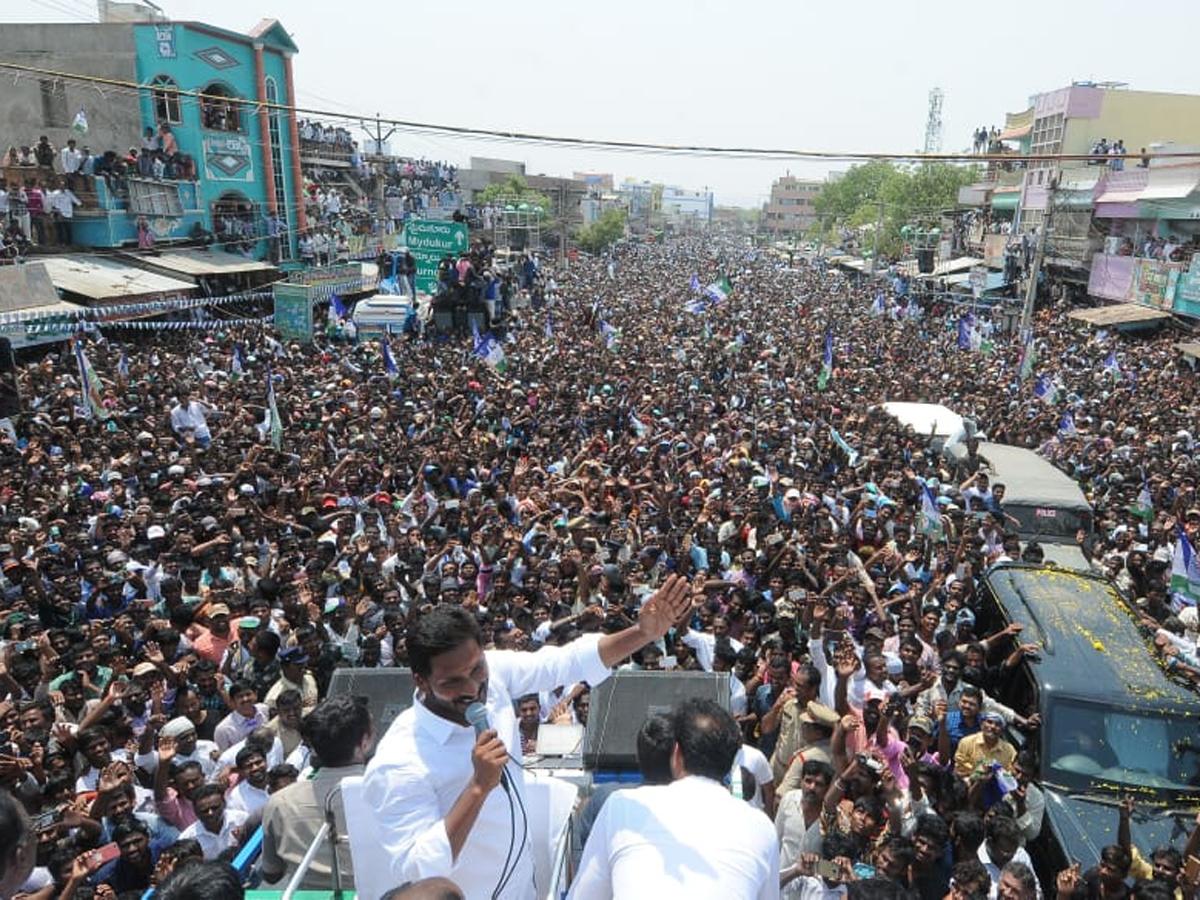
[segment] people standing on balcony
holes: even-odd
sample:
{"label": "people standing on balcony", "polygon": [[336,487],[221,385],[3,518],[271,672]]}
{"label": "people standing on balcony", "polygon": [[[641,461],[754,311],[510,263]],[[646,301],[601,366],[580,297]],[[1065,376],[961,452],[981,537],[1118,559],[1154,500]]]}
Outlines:
{"label": "people standing on balcony", "polygon": [[67,144],[60,152],[60,167],[67,187],[72,190],[76,187],[81,156],[76,147],[76,142],[73,138],[68,140]]}
{"label": "people standing on balcony", "polygon": [[159,140],[160,146],[155,149],[160,149],[168,161],[173,161],[180,151],[177,141],[170,127],[167,123],[161,123],[159,127]]}
{"label": "people standing on balcony", "polygon": [[1145,147],[1142,147],[1140,151],[1140,159],[1137,166],[1139,168],[1149,168],[1150,164],[1150,158]]}
{"label": "people standing on balcony", "polygon": [[46,211],[44,195],[38,182],[34,180],[28,180],[26,186],[28,217],[34,233],[29,237],[37,236],[34,242],[38,245],[45,243],[45,217]]}
{"label": "people standing on balcony", "polygon": [[1088,160],[1088,165],[1103,165],[1109,153],[1109,144],[1106,137],[1102,137],[1098,141],[1094,143],[1090,151],[1090,155],[1094,157],[1099,157],[1099,159]]}
{"label": "people standing on balcony", "polygon": [[281,243],[287,226],[276,210],[271,210],[268,214],[266,222],[268,241],[268,251],[269,259],[272,264],[277,265],[281,259]]}
{"label": "people standing on balcony", "polygon": [[150,177],[152,173],[152,167],[155,154],[160,150],[162,145],[153,127],[147,126],[144,130],[141,142],[141,152],[139,156],[139,163],[138,174],[144,177]]}
{"label": "people standing on balcony", "polygon": [[10,192],[9,197],[10,220],[13,227],[18,230],[23,241],[28,242],[31,230],[31,224],[28,206],[28,195],[25,187],[18,182]]}
{"label": "people standing on balcony", "polygon": [[73,220],[75,207],[81,206],[81,202],[71,188],[69,182],[59,181],[47,196],[47,201],[55,227],[56,243],[61,246],[69,246],[72,242],[71,224]]}
{"label": "people standing on balcony", "polygon": [[46,168],[53,170],[56,153],[54,148],[50,143],[47,136],[43,135],[34,149],[34,154],[37,165]]}
{"label": "people standing on balcony", "polygon": [[1126,151],[1124,146],[1123,139],[1119,139],[1109,148],[1110,164],[1111,171],[1123,171],[1124,167],[1124,158]]}

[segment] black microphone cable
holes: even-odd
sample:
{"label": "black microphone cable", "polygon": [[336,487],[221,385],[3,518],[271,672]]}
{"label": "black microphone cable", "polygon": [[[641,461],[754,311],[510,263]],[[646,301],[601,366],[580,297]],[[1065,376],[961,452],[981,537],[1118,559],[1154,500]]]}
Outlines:
{"label": "black microphone cable", "polygon": [[[512,877],[528,843],[528,817],[519,788],[512,784],[508,775],[507,762],[501,772],[500,784],[505,793],[509,808],[510,823],[509,842],[504,863],[499,877],[491,895],[492,900],[498,899]],[[478,736],[491,727],[487,710],[483,703],[477,701],[468,705],[465,711],[465,717]],[[516,847],[516,810],[519,805],[522,816],[522,834],[520,848]]]}
{"label": "black microphone cable", "polygon": [[505,868],[502,872],[501,879],[497,886],[497,894],[493,895],[493,900],[504,890],[516,871],[519,863],[524,855],[529,844],[528,821],[527,811],[520,790],[515,788],[510,791],[507,781],[507,763],[506,765],[505,778],[502,782],[509,801],[510,811],[510,839],[509,856],[511,857],[513,845],[515,841],[516,831],[515,811],[513,803],[514,796],[521,813],[522,821],[521,842],[517,850],[516,856],[511,858],[511,863],[506,859]]}

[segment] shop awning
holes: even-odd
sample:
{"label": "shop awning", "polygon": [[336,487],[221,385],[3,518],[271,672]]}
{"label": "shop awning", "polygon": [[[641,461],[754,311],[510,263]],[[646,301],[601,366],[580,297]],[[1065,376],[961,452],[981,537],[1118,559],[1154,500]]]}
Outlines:
{"label": "shop awning", "polygon": [[96,301],[106,301],[151,295],[191,295],[197,288],[192,282],[169,277],[100,257],[80,258],[48,257],[41,260],[55,288]]}
{"label": "shop awning", "polygon": [[1177,199],[1186,197],[1200,186],[1200,165],[1196,164],[1152,167],[1148,170],[1148,183],[1138,200]]}
{"label": "shop awning", "polygon": [[64,301],[59,296],[44,265],[38,261],[29,264],[0,267],[0,321],[11,320],[23,320],[42,316],[75,315],[83,311],[85,307]]}
{"label": "shop awning", "polygon": [[1004,126],[999,135],[1000,140],[1018,140],[1029,135],[1032,129],[1035,111],[1033,106],[1019,113],[1007,113]]}
{"label": "shop awning", "polygon": [[976,266],[983,265],[984,261],[978,258],[970,257],[959,257],[949,260],[936,263],[933,273],[919,273],[916,260],[907,260],[900,263],[898,267],[899,272],[907,277],[930,278],[936,278],[958,272],[966,271]]}
{"label": "shop awning", "polygon": [[1200,343],[1194,342],[1179,342],[1174,345],[1174,348],[1192,359],[1200,359]]}
{"label": "shop awning", "polygon": [[1017,208],[1020,198],[1020,189],[1009,191],[995,191],[992,196],[991,203],[991,209],[999,211],[1012,211]]}
{"label": "shop awning", "polygon": [[1095,199],[1097,204],[1102,203],[1129,203],[1139,200],[1148,183],[1150,170],[1146,168],[1135,167],[1131,169],[1109,173],[1100,184]]}
{"label": "shop awning", "polygon": [[232,275],[259,272],[277,272],[276,268],[268,263],[244,258],[240,255],[217,251],[178,249],[160,252],[152,256],[121,257],[139,268],[173,277],[193,279],[209,275]]}
{"label": "shop awning", "polygon": [[1070,319],[1097,327],[1106,327],[1158,321],[1172,318],[1172,312],[1138,304],[1126,302],[1102,307],[1075,311],[1068,314]]}

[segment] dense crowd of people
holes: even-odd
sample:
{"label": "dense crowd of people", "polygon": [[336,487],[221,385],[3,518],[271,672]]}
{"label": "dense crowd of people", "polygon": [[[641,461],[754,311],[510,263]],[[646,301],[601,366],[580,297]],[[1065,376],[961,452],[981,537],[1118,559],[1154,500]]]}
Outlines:
{"label": "dense crowd of people", "polygon": [[[1036,732],[1036,710],[1006,708],[996,696],[997,679],[1028,649],[1015,633],[978,634],[972,612],[981,572],[1025,549],[1006,529],[1002,498],[973,477],[972,456],[955,465],[876,408],[885,399],[939,401],[976,420],[992,440],[1034,448],[1079,480],[1096,508],[1096,529],[1079,543],[1147,618],[1173,635],[1154,649],[1196,668],[1197,621],[1165,603],[1174,545],[1200,532],[1193,416],[1198,382],[1168,333],[1143,338],[1089,333],[1052,305],[1035,317],[1039,373],[1060,383],[1060,406],[1047,405],[1020,374],[1018,342],[1000,337],[991,353],[958,349],[957,312],[874,306],[876,288],[815,265],[786,270],[738,243],[693,239],[622,247],[611,260],[582,259],[559,271],[544,308],[515,311],[502,365],[487,365],[463,342],[439,336],[391,338],[389,374],[379,342],[284,344],[263,328],[163,333],[128,343],[118,327],[82,340],[103,385],[87,418],[74,355],[63,347],[22,365],[16,437],[0,437],[0,732],[0,784],[32,816],[36,869],[20,889],[36,897],[69,896],[84,883],[116,895],[142,891],[185,858],[227,859],[260,820],[287,834],[275,810],[296,800],[312,755],[361,770],[362,719],[325,697],[335,668],[407,666],[409,633],[437,607],[463,607],[489,647],[528,653],[627,628],[663,583],[687,580],[691,611],[622,665],[728,672],[741,742],[742,794],[777,826],[785,891],[807,897],[842,892],[844,882],[887,880],[926,899],[1041,896],[1024,847],[1042,828],[1039,760],[1009,743],[1007,729]],[[1133,847],[1117,833],[1101,856],[1063,874],[1057,889],[1092,896],[1144,898],[1194,892],[1180,861],[1198,847]],[[537,723],[587,720],[588,684],[580,682],[519,700],[523,751],[535,753]],[[943,513],[939,536],[920,528],[923,487],[934,487]],[[732,295],[703,305],[695,285],[730,280]],[[274,875],[294,867],[294,841],[272,848]],[[1075,431],[1060,431],[1064,405],[1073,411]],[[114,842],[116,857],[91,855]]]}

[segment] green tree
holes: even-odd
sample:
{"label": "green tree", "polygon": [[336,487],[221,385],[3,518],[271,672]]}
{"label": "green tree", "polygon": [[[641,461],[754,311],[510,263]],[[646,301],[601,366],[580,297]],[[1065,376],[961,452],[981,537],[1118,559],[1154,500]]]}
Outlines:
{"label": "green tree", "polygon": [[580,247],[589,252],[596,253],[604,250],[623,235],[627,217],[626,211],[622,208],[616,207],[608,207],[595,222],[580,229],[577,237],[577,241]]}
{"label": "green tree", "polygon": [[887,161],[872,161],[852,168],[839,179],[826,184],[814,201],[821,228],[827,237],[834,238],[839,227],[859,228],[883,220],[879,243],[881,254],[898,255],[902,249],[901,228],[908,224],[937,224],[940,212],[955,208],[959,188],[978,180],[979,174],[975,167],[954,165],[938,162],[902,169]]}
{"label": "green tree", "polygon": [[531,188],[520,175],[512,174],[502,181],[491,184],[476,193],[476,201],[483,204],[502,203],[526,203],[531,207],[540,206],[548,217],[551,211],[549,199],[542,193]]}

